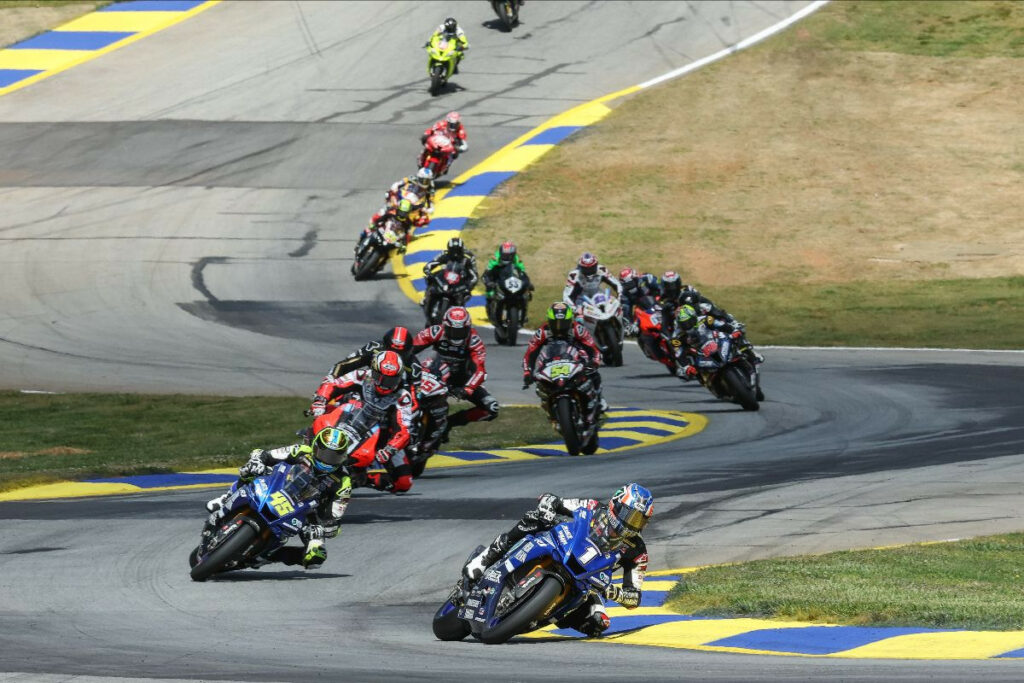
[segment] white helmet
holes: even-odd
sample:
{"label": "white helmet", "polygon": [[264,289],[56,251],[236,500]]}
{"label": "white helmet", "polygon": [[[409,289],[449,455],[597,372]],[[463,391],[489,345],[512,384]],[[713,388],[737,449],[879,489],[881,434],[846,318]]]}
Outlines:
{"label": "white helmet", "polygon": [[420,168],[417,172],[415,178],[418,185],[422,187],[428,187],[434,179],[434,174],[432,170],[428,168]]}

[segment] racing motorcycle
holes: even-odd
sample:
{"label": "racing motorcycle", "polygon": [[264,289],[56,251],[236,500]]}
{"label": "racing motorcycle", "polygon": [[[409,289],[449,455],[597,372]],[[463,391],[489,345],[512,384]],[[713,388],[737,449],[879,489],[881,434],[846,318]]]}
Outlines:
{"label": "racing motorcycle", "polygon": [[437,96],[446,85],[454,71],[458,44],[457,40],[450,40],[438,35],[434,35],[426,46],[428,57],[428,74],[430,78],[430,86],[429,91],[432,96]]}
{"label": "racing motorcycle", "polygon": [[384,222],[376,227],[368,234],[362,234],[354,249],[355,254],[351,270],[354,279],[358,281],[368,279],[380,271],[394,250],[401,252],[405,250],[407,241],[406,230],[394,216],[387,216]]}
{"label": "racing motorcycle", "polygon": [[428,326],[440,324],[444,315],[450,307],[464,306],[471,296],[471,291],[467,284],[468,280],[462,263],[448,263],[442,269],[432,273],[428,279],[424,301],[424,311]]}
{"label": "racing motorcycle", "polygon": [[511,32],[514,26],[518,24],[519,20],[518,16],[520,8],[520,4],[519,0],[491,0],[491,4],[493,9],[501,21],[503,27],[506,32]]}
{"label": "racing motorcycle", "polygon": [[619,298],[613,294],[610,289],[605,288],[591,296],[585,295],[581,297],[577,308],[582,314],[585,326],[591,331],[600,350],[605,364],[614,367],[623,366],[623,352],[624,334],[621,316],[621,304]]}
{"label": "racing motorcycle", "polygon": [[[618,559],[618,552],[604,554],[590,538],[590,523],[594,511],[584,508],[574,512],[573,519],[556,525],[553,529],[525,537],[505,554],[504,558],[487,569],[478,581],[472,582],[463,576],[455,585],[448,598],[435,613],[432,626],[434,635],[444,641],[460,640],[471,634],[486,644],[502,643],[517,635],[530,632],[551,623],[556,623],[584,604],[591,593],[602,594],[609,584]],[[466,560],[466,564],[485,548],[479,546]]]}
{"label": "racing motorcycle", "polygon": [[533,376],[542,407],[564,440],[569,455],[594,454],[598,447],[598,403],[593,382],[586,372],[587,357],[584,352],[567,341],[553,339],[543,346],[535,362]]}
{"label": "racing motorcycle", "polygon": [[501,266],[495,281],[496,285],[492,294],[488,299],[486,308],[488,319],[494,327],[495,340],[499,344],[515,346],[519,329],[527,311],[528,291],[514,264],[509,263]]}
{"label": "racing motorcycle", "polygon": [[719,399],[731,401],[740,405],[747,411],[759,411],[760,382],[758,366],[751,363],[740,350],[732,337],[720,331],[701,326],[699,342],[695,349],[695,364],[700,382]]}
{"label": "racing motorcycle", "polygon": [[448,364],[435,358],[430,358],[423,362],[421,376],[416,392],[420,412],[417,421],[417,436],[415,445],[408,449],[408,457],[414,479],[420,477],[423,473],[427,462],[439,449],[447,424],[450,371]]}
{"label": "racing motorcycle", "polygon": [[451,138],[441,133],[434,133],[427,141],[417,161],[419,168],[426,168],[432,171],[436,180],[447,174],[456,155],[455,144]]}
{"label": "racing motorcycle", "polygon": [[643,296],[634,307],[634,317],[637,327],[637,343],[643,353],[647,358],[663,364],[674,377],[676,371],[676,365],[674,356],[668,342],[661,332],[661,311],[654,299],[648,296]]}

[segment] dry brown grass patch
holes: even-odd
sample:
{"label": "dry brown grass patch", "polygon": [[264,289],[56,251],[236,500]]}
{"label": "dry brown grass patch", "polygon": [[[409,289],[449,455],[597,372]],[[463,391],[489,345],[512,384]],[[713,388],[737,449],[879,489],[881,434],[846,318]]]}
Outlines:
{"label": "dry brown grass patch", "polygon": [[17,459],[39,455],[48,456],[60,456],[89,454],[93,452],[92,450],[66,446],[56,446],[32,452],[16,451],[0,451],[0,459]]}

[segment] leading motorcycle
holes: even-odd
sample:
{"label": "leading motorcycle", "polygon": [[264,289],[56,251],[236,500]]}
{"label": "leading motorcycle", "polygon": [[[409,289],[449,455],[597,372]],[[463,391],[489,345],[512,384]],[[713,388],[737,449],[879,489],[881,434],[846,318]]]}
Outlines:
{"label": "leading motorcycle", "polygon": [[[525,537],[505,554],[504,558],[487,569],[478,581],[472,582],[464,576],[455,584],[448,598],[435,613],[432,626],[434,635],[444,641],[460,640],[471,634],[486,644],[503,643],[517,635],[530,632],[551,623],[556,623],[583,605],[592,593],[602,594],[609,584],[618,560],[617,553],[604,554],[591,539],[589,532],[593,511],[583,508],[574,512],[573,519],[557,525],[552,529]],[[485,546],[478,546],[467,562],[481,552]]]}
{"label": "leading motorcycle", "polygon": [[510,32],[519,22],[519,16],[520,4],[519,0],[491,0],[492,8],[499,18],[505,31]]}
{"label": "leading motorcycle", "polygon": [[565,340],[552,340],[545,344],[538,355],[532,373],[541,405],[560,434],[570,455],[593,454],[599,446],[598,431],[599,427],[598,412],[599,406],[593,381],[587,373],[587,355],[581,350]]}
{"label": "leading motorcycle", "polygon": [[449,40],[440,35],[434,35],[426,46],[428,57],[428,74],[430,78],[430,84],[429,91],[432,96],[437,96],[445,86],[453,74],[456,61],[458,43],[455,39]]}

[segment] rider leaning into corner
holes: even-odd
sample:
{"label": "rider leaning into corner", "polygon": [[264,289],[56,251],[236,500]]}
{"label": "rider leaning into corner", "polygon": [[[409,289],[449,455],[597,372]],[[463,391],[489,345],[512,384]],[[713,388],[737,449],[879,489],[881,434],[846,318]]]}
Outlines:
{"label": "rider leaning into corner", "polygon": [[449,138],[452,142],[455,148],[455,157],[464,152],[468,149],[467,134],[460,115],[457,111],[451,111],[442,119],[437,121],[424,131],[421,137],[421,144],[426,145],[428,140],[433,136],[437,134],[443,135]]}
{"label": "rider leaning into corner", "polygon": [[270,560],[288,565],[300,565],[308,569],[320,566],[327,559],[327,550],[323,540],[336,537],[340,531],[340,523],[351,498],[352,482],[342,465],[344,454],[339,451],[341,433],[332,427],[314,422],[315,436],[310,444],[301,443],[266,450],[257,448],[251,452],[248,461],[239,468],[239,480],[228,492],[209,501],[205,506],[210,513],[202,533],[204,539],[211,537],[224,515],[224,505],[228,497],[239,487],[262,475],[279,463],[306,463],[314,477],[313,486],[317,488],[319,505],[300,531],[300,538],[305,544],[304,548],[283,546],[274,553]]}
{"label": "rider leaning into corner", "polygon": [[592,638],[600,635],[611,625],[600,597],[620,604],[628,609],[639,607],[641,600],[641,590],[648,564],[648,555],[641,532],[653,514],[653,497],[650,491],[636,483],[630,483],[616,491],[606,505],[595,499],[575,498],[560,498],[548,492],[540,496],[537,507],[525,513],[521,520],[510,530],[497,536],[483,552],[469,561],[463,571],[470,580],[478,580],[489,566],[501,559],[508,550],[526,536],[549,530],[560,522],[559,516],[571,516],[576,509],[587,508],[593,511],[589,537],[604,554],[618,556],[617,565],[623,569],[623,586],[609,585],[602,597],[591,594],[586,602],[557,623],[558,628],[573,628]]}
{"label": "rider leaning into corner", "polygon": [[[571,308],[563,302],[554,302],[548,310],[546,322],[539,327],[532,336],[524,356],[522,365],[524,390],[534,382],[533,371],[537,358],[545,344],[553,340],[563,340],[569,342],[587,354],[586,372],[594,386],[597,400],[599,401],[598,414],[606,412],[607,405],[602,395],[601,378],[598,369],[602,361],[601,353],[592,335],[586,327],[575,319]],[[588,414],[591,408],[587,406]]]}
{"label": "rider leaning into corner", "polygon": [[588,251],[581,255],[576,268],[569,272],[563,294],[563,301],[574,307],[578,305],[580,296],[585,295],[592,296],[599,291],[602,284],[608,285],[617,297],[621,297],[621,285],[605,266],[599,264],[597,257]]}

